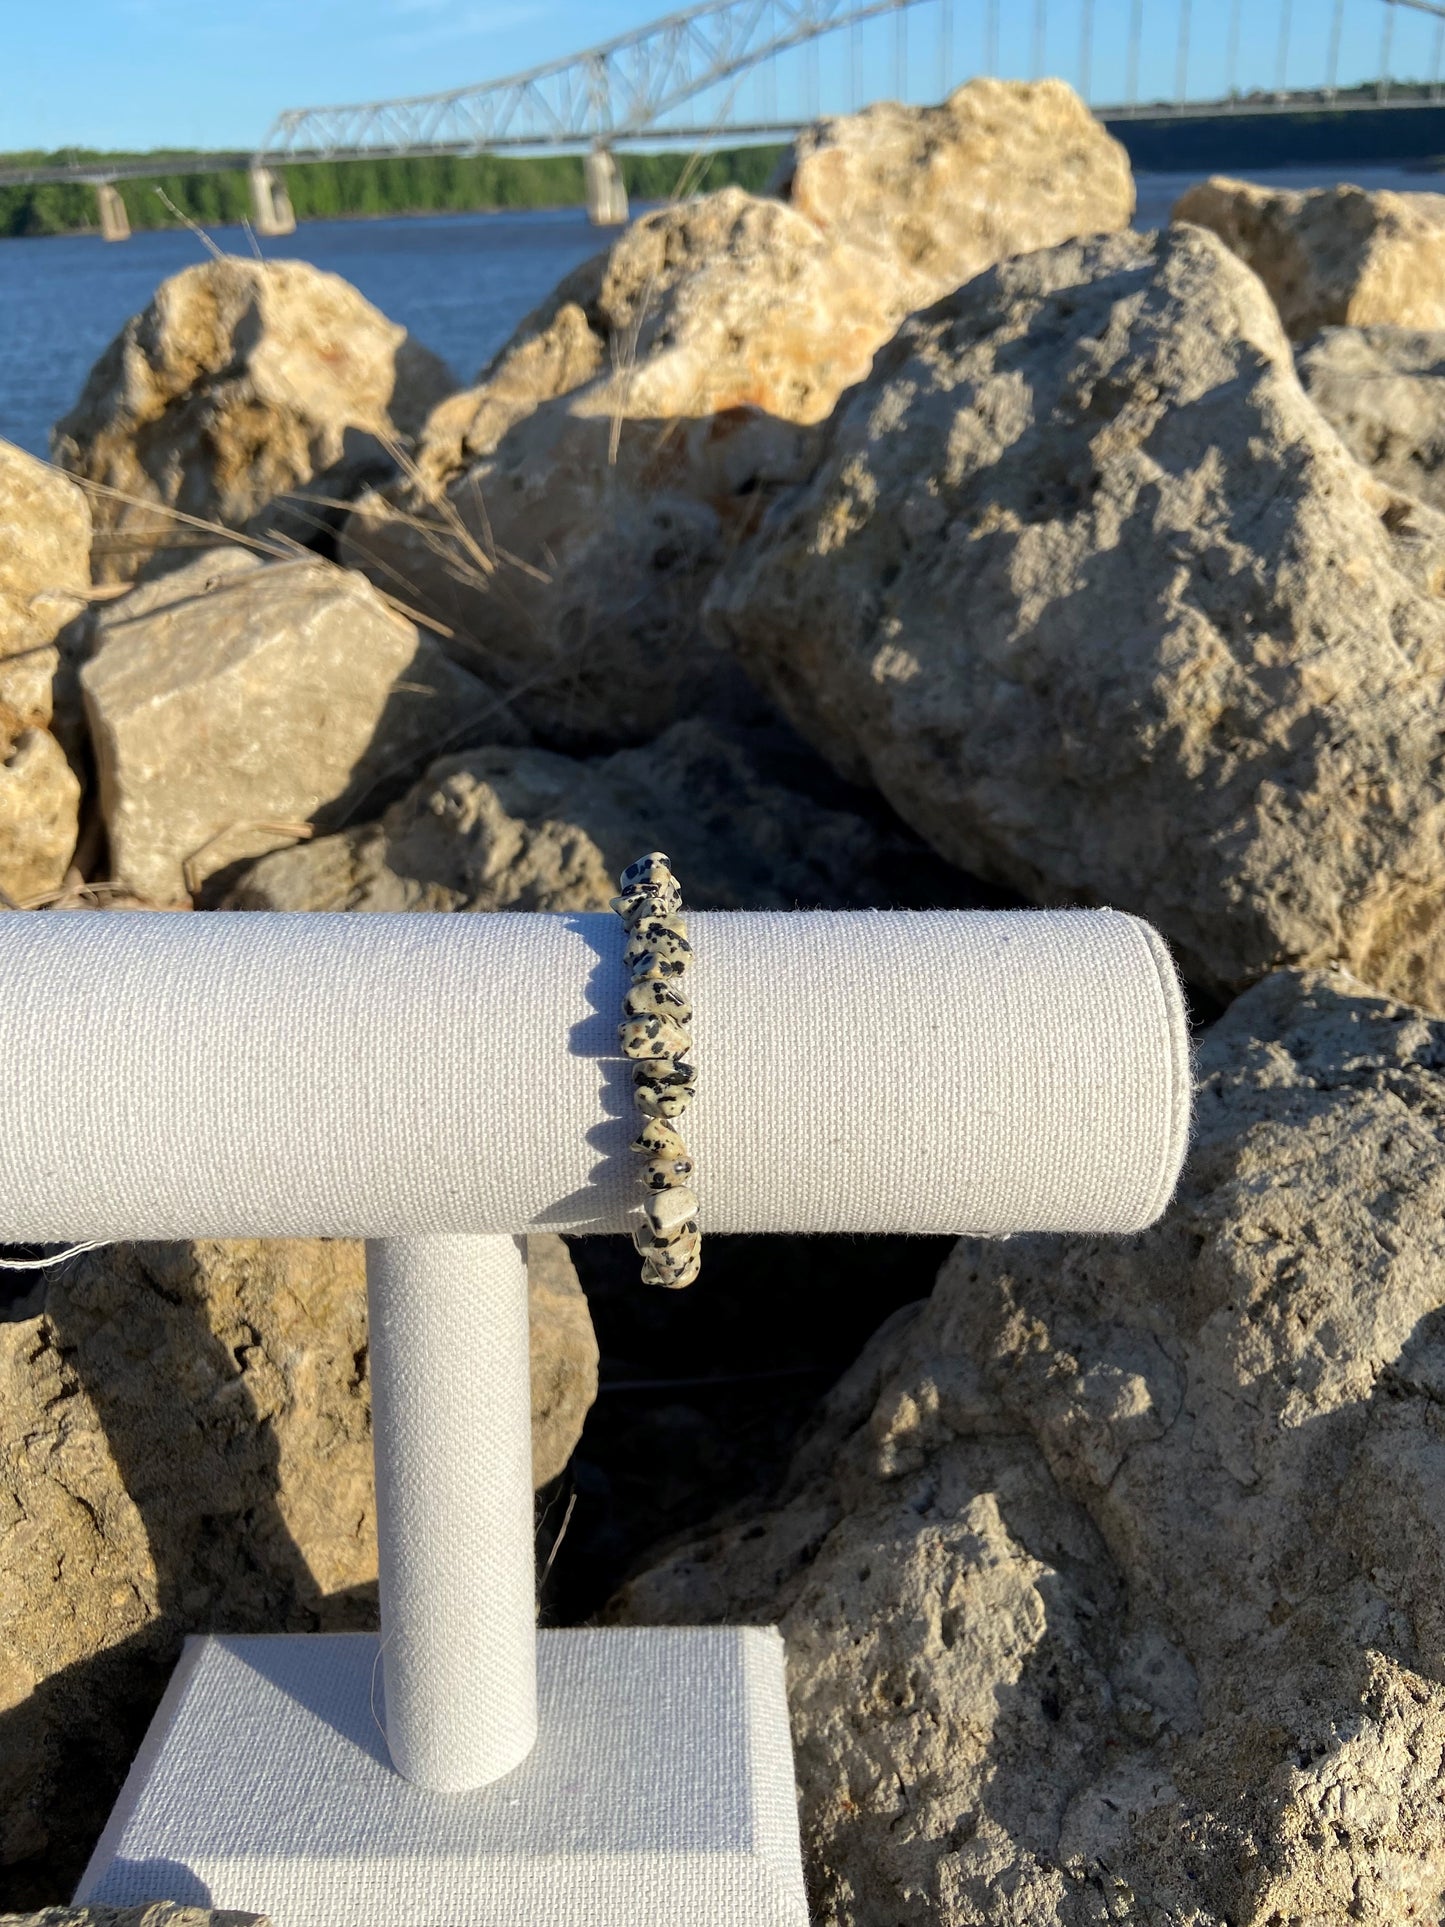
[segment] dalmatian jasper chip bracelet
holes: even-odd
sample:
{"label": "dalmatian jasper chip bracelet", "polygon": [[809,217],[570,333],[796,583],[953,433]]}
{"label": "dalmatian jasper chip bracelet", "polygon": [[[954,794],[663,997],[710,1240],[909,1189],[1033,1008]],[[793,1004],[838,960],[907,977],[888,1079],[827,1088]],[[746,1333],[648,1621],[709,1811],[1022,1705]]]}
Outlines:
{"label": "dalmatian jasper chip bracelet", "polygon": [[654,851],[628,866],[619,877],[620,895],[611,900],[627,931],[624,955],[630,978],[619,1035],[622,1053],[633,1062],[634,1102],[647,1117],[632,1148],[641,1158],[644,1223],[634,1232],[634,1243],[643,1259],[642,1282],[678,1290],[694,1282],[700,1271],[700,1243],[692,1159],[674,1122],[691,1103],[696,1088],[689,1025],[693,1009],[684,986],[692,954],[681,909],[681,893],[665,855]]}

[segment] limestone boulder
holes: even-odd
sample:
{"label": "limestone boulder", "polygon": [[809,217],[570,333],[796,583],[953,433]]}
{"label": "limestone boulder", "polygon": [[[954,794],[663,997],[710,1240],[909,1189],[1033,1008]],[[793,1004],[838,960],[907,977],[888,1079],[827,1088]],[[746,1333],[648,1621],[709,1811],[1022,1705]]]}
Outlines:
{"label": "limestone boulder", "polygon": [[1055,78],[1028,83],[979,78],[964,84],[938,106],[918,107],[883,100],[857,114],[819,120],[798,134],[773,184],[782,197],[829,235],[864,248],[896,275],[900,313],[928,305],[999,260],[1084,235],[1126,228],[1134,217],[1135,188],[1127,154],[1067,84]]}
{"label": "limestone boulder", "polygon": [[1361,328],[1330,327],[1306,344],[1297,355],[1298,372],[1307,393],[1353,454],[1391,488],[1418,498],[1437,510],[1445,509],[1445,331],[1375,327]]}
{"label": "limestone boulder", "polygon": [[[375,1626],[376,1551],[363,1245],[355,1241],[292,1240],[120,1245],[77,1256],[0,1312],[0,1904],[39,1904],[73,1888],[188,1632],[276,1632]],[[598,1353],[584,1299],[560,1239],[530,1239],[534,1459],[540,1484],[567,1463],[596,1390]]]}
{"label": "limestone boulder", "polygon": [[379,821],[263,857],[247,869],[223,900],[226,908],[261,910],[603,910],[615,893],[617,873],[641,850],[665,843],[695,908],[846,907],[897,902],[914,855],[908,838],[768,778],[767,748],[695,718],[675,725],[651,745],[586,762],[534,748],[486,747],[439,760]]}
{"label": "limestone boulder", "polygon": [[53,684],[59,661],[56,635],[80,611],[90,584],[91,517],[82,491],[57,471],[10,444],[0,440],[0,891],[15,902],[59,887],[76,845],[80,786],[48,728],[53,716]]}
{"label": "limestone boulder", "polygon": [[747,543],[771,494],[811,472],[823,423],[906,313],[1018,247],[1127,223],[1134,199],[1124,153],[1059,82],[1022,89],[989,82],[965,88],[935,111],[897,107],[823,124],[799,141],[785,203],[729,189],[644,216],[603,255],[575,271],[521,327],[471,391],[448,398],[426,424],[410,478],[364,498],[344,529],[342,557],[451,630],[458,659],[514,690],[521,714],[552,747],[594,750],[649,738],[685,713],[712,713],[727,687],[725,668],[698,629],[697,606],[720,565]]}
{"label": "limestone boulder", "polygon": [[807,473],[822,422],[842,388],[862,377],[895,318],[888,280],[862,251],[835,245],[792,209],[731,189],[643,217],[602,257],[575,272],[518,332],[473,395],[449,401],[422,438],[413,480],[363,498],[345,527],[341,556],[452,632],[452,653],[513,693],[522,718],[557,747],[601,747],[648,737],[677,716],[707,705],[724,667],[699,639],[696,613],[703,589],[725,556],[749,535],[768,489]]}
{"label": "limestone boulder", "polygon": [[1362,469],[1299,387],[1288,344],[1263,286],[1213,235],[1177,225],[1163,234],[1092,238],[1005,262],[907,323],[836,417],[826,457],[714,587],[713,628],[848,776],[873,779],[902,815],[952,862],[1043,902],[1108,903],[1147,915],[1174,945],[1188,976],[1219,991],[1244,985],[1279,963],[1344,961],[1366,981],[1445,1008],[1445,800],[1441,772],[1445,702],[1445,521]]}
{"label": "limestone boulder", "polygon": [[1445,328],[1445,194],[1368,191],[1353,185],[1303,190],[1281,189],[1215,176],[1187,190],[1173,207],[1173,220],[1210,228],[1263,280],[1292,339],[1304,340],[1326,326],[1379,324],[1416,329]]}
{"label": "limestone boulder", "polygon": [[228,257],[189,268],[163,282],[148,307],[130,320],[92,369],[77,405],[54,429],[53,452],[59,464],[114,494],[96,497],[95,577],[101,583],[129,579],[153,556],[166,566],[208,539],[167,510],[231,529],[268,528],[310,543],[328,519],[319,497],[347,498],[367,480],[394,471],[388,448],[417,431],[427,412],[455,385],[446,367],[340,278],[299,261],[257,261]]}
{"label": "limestone boulder", "polygon": [[58,889],[65,876],[77,843],[81,786],[56,738],[43,728],[26,728],[0,750],[0,889],[6,900],[0,907],[21,907]]}
{"label": "limestone boulder", "polygon": [[0,736],[12,741],[24,728],[47,726],[51,719],[51,685],[59,660],[54,640],[61,628],[77,614],[90,588],[91,521],[85,493],[56,469],[0,439]]}
{"label": "limestone boulder", "polygon": [[364,578],[316,558],[266,565],[242,549],[216,549],[104,606],[96,618],[94,651],[80,671],[115,879],[156,900],[176,900],[217,869],[293,840],[310,826],[325,831],[397,794],[446,745],[510,731],[494,695],[387,605]]}
{"label": "limestone boulder", "polygon": [[674,1550],[630,1585],[613,1612],[644,1622],[775,1621],[785,1633],[805,1839],[818,1927],[1095,1927],[1108,1920],[1251,1927],[1436,1919],[1445,1895],[1445,1819],[1437,1793],[1445,1745],[1445,1517],[1445,1079],[1445,1025],[1334,972],[1278,972],[1241,998],[1202,1042],[1195,1145],[1177,1198],[1159,1225],[1128,1239],[1034,1237],[960,1241],[925,1305],[896,1314],[827,1401],[775,1508]]}

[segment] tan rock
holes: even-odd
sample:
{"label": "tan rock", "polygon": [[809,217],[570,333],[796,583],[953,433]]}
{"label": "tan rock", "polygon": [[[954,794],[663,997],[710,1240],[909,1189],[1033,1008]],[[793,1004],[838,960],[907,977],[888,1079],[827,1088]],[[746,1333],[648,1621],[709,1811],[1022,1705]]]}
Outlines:
{"label": "tan rock", "polygon": [[1424,329],[1445,328],[1445,195],[1365,190],[1353,185],[1299,191],[1266,187],[1225,177],[1215,177],[1186,191],[1174,206],[1172,219],[1212,229],[1261,278],[1275,302],[1288,335],[1302,341],[1324,326],[1381,324]]}
{"label": "tan rock", "polygon": [[[455,384],[443,364],[388,320],[343,279],[299,261],[257,261],[228,257],[191,267],[163,282],[146,311],[130,320],[93,369],[77,405],[54,430],[54,454],[63,466],[119,494],[95,500],[97,581],[129,579],[152,554],[175,546],[170,562],[207,538],[178,524],[167,508],[233,529],[277,524],[283,498],[309,488],[342,498],[391,466],[384,444],[415,432],[428,410]],[[305,540],[314,532],[314,514],[298,513],[280,525]]]}
{"label": "tan rock", "polygon": [[1299,352],[1297,366],[1302,385],[1353,455],[1390,488],[1414,496],[1438,510],[1445,510],[1445,332],[1378,327],[1326,329]]}
{"label": "tan rock", "polygon": [[508,732],[491,694],[385,604],[365,579],[316,558],[268,565],[235,548],[215,550],[105,606],[96,619],[96,647],[80,676],[95,752],[114,877],[142,895],[166,901],[186,894],[186,860],[200,879],[231,863],[293,840],[305,824],[328,830],[365,805],[395,794],[442,746],[480,734]]}
{"label": "tan rock", "polygon": [[[0,1328],[0,1888],[9,1904],[34,1904],[72,1888],[102,1825],[187,1632],[277,1632],[374,1626],[376,1557],[363,1245],[346,1240],[251,1241],[120,1245],[81,1255],[47,1275],[42,1306],[20,1303]],[[597,1349],[584,1301],[560,1239],[532,1240],[534,1452],[547,1477],[567,1462],[596,1389]]]}
{"label": "tan rock", "polygon": [[90,518],[84,494],[60,473],[10,444],[0,440],[0,892],[15,902],[52,890],[62,882],[77,841],[80,786],[56,740],[48,733],[59,653],[54,640],[63,626],[79,613],[89,588]]}
{"label": "tan rock", "polygon": [[1162,235],[1093,238],[1006,262],[906,325],[835,419],[827,458],[716,586],[714,625],[846,775],[872,778],[905,818],[952,862],[1046,902],[1108,903],[1147,915],[1176,947],[1187,975],[1216,988],[1240,987],[1282,961],[1344,961],[1363,979],[1445,1008],[1445,797],[1441,776],[1445,699],[1445,521],[1378,482],[1353,460],[1297,384],[1288,345],[1261,283],[1202,229],[1175,226]]}
{"label": "tan rock", "polygon": [[53,642],[60,628],[77,614],[90,587],[91,518],[83,492],[55,469],[6,442],[0,440],[0,743],[12,742],[22,729],[48,726],[51,719],[51,684],[59,658]]}
{"label": "tan rock", "polygon": [[747,733],[726,734],[697,718],[675,725],[651,745],[587,763],[532,748],[486,747],[441,760],[377,822],[275,853],[251,865],[224,899],[226,908],[254,910],[599,910],[608,908],[619,871],[641,851],[665,841],[694,908],[779,908],[896,903],[912,853],[904,839],[768,780],[768,743],[753,749]]}
{"label": "tan rock", "polygon": [[0,750],[0,889],[14,906],[57,889],[65,877],[77,841],[81,787],[58,741],[45,729],[27,728]]}
{"label": "tan rock", "polygon": [[828,1400],[775,1508],[672,1553],[626,1589],[618,1614],[647,1623],[780,1620],[786,1637],[804,1828],[818,1927],[1081,1927],[1108,1920],[1253,1927],[1435,1919],[1445,1888],[1445,1819],[1437,1793],[1445,1743],[1441,1397],[1445,1379],[1445,1026],[1334,973],[1279,973],[1244,996],[1202,1041],[1196,1143],[1177,1199],[1159,1225],[1129,1240],[1041,1237],[959,1242],[926,1307],[896,1315]]}
{"label": "tan rock", "polygon": [[576,270],[520,328],[472,392],[445,401],[426,425],[411,481],[365,497],[344,530],[343,558],[456,633],[454,654],[516,693],[520,714],[555,747],[596,748],[651,737],[682,714],[712,712],[723,667],[698,630],[696,608],[720,564],[751,536],[772,493],[810,472],[821,424],[905,314],[1017,246],[1127,223],[1134,200],[1124,153],[1060,82],[1020,88],[987,81],[962,89],[938,110],[893,107],[823,124],[800,140],[789,206],[732,188],[643,217],[604,255]]}
{"label": "tan rock", "polygon": [[884,100],[855,115],[824,119],[802,130],[780,167],[776,191],[830,236],[865,248],[899,276],[900,313],[927,305],[1000,260],[1083,235],[1126,228],[1134,217],[1135,193],[1128,155],[1067,84],[1055,78],[1029,83],[980,78],[959,87],[938,107],[914,107]]}

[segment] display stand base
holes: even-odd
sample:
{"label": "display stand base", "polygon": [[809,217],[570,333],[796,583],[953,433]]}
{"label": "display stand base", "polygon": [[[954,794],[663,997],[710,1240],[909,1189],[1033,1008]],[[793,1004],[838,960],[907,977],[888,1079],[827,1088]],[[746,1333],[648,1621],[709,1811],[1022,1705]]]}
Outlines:
{"label": "display stand base", "polygon": [[765,1628],[544,1630],[538,1637],[540,1741],[526,1762],[491,1786],[467,1793],[431,1793],[401,1779],[391,1765],[383,1733],[375,1635],[235,1636],[190,1640],[75,1898],[124,1906],[157,1899],[266,1913],[278,1927],[464,1927],[807,1927],[780,1636]]}

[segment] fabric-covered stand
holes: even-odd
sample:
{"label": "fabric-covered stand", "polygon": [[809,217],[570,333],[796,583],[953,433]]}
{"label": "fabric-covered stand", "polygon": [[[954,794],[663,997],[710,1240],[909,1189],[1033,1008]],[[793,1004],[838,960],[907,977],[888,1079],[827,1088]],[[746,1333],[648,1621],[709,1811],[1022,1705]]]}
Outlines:
{"label": "fabric-covered stand", "polygon": [[[279,1927],[401,1921],[646,1927],[651,1922],[805,1924],[779,1641],[763,1629],[535,1632],[525,1282],[518,1238],[524,1231],[623,1232],[638,1195],[627,1145],[638,1121],[615,1036],[624,983],[619,923],[611,916],[0,915],[0,1046],[11,1069],[0,1157],[0,1241],[340,1235],[367,1239],[383,1635],[191,1641],[79,1892],[92,1900],[194,1899],[270,1912]],[[1130,1232],[1157,1218],[1174,1187],[1188,1130],[1189,1070],[1182,1001],[1167,951],[1147,925],[1111,912],[710,914],[691,918],[699,1096],[688,1118],[705,1231]]]}

